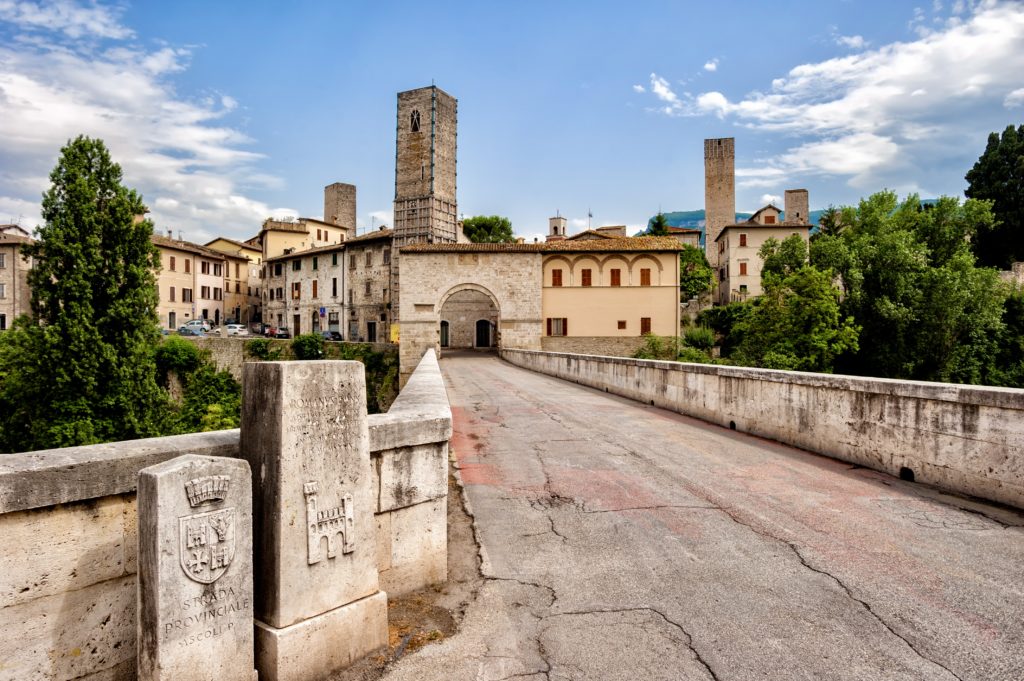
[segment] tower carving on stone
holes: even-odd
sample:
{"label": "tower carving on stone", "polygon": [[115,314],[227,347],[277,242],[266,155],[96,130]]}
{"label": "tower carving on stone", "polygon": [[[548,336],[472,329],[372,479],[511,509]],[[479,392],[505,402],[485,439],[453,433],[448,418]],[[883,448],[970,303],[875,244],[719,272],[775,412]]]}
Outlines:
{"label": "tower carving on stone", "polygon": [[726,225],[734,224],[736,220],[735,181],[735,161],[734,138],[704,139],[705,181],[705,250],[710,265],[717,270],[719,263],[719,255],[715,240]]}
{"label": "tower carving on stone", "polygon": [[336,539],[340,534],[342,553],[350,553],[354,550],[353,531],[353,503],[351,495],[344,495],[340,505],[322,510],[318,509],[318,485],[315,481],[304,484],[304,491],[307,509],[308,565],[316,564],[322,559],[321,550],[322,540],[326,538],[327,542],[326,558],[330,559],[335,557],[337,553]]}

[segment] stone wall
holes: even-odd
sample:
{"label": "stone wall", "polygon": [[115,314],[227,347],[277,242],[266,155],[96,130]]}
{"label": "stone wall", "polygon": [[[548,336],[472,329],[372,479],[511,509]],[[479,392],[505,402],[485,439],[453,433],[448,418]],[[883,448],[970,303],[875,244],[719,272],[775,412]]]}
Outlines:
{"label": "stone wall", "polygon": [[[214,336],[196,337],[182,336],[188,340],[196,344],[199,348],[210,352],[212,361],[219,370],[228,370],[236,380],[241,381],[243,363],[252,359],[246,356],[244,347],[247,341],[260,336],[240,337],[236,336],[223,338]],[[282,352],[281,359],[291,359],[290,339],[271,339],[271,348]],[[377,352],[385,352],[398,350],[394,344],[386,343],[361,343]],[[334,342],[328,342],[324,344],[330,346]]]}
{"label": "stone wall", "polygon": [[541,339],[543,351],[551,352],[586,354],[619,357],[632,357],[634,353],[644,345],[644,340],[643,336],[621,337],[598,337],[546,336]]}
{"label": "stone wall", "polygon": [[831,375],[504,349],[501,356],[513,364],[835,458],[896,475],[908,476],[949,491],[976,496],[1024,509],[1024,390]]}
{"label": "stone wall", "polygon": [[[0,559],[0,679],[127,681],[135,679],[137,535],[135,492],[139,470],[184,454],[239,457],[239,430],[222,431],[0,456],[0,534],[5,540]],[[376,551],[381,588],[396,596],[446,579],[447,444],[451,434],[451,415],[435,354],[427,354],[388,413],[368,416],[373,487],[376,491]],[[234,339],[203,339],[221,344],[238,342]]]}

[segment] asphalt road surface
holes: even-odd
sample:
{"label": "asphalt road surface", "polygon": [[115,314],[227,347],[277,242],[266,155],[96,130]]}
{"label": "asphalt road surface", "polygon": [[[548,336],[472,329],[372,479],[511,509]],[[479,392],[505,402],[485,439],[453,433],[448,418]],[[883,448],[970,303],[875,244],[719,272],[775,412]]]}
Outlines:
{"label": "asphalt road surface", "polygon": [[1024,514],[952,495],[511,366],[488,354],[447,356],[441,363],[455,417],[453,444],[483,556],[484,582],[457,635],[399,662],[386,678],[494,681],[501,679],[703,679],[1024,680]]}

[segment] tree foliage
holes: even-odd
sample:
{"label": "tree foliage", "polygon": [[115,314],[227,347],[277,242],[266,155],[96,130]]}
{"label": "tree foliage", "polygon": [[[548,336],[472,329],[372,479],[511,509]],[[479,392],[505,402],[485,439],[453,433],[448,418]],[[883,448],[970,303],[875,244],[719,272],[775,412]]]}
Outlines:
{"label": "tree foliage", "polygon": [[990,133],[985,150],[966,176],[968,187],[965,193],[968,198],[991,201],[996,222],[986,225],[977,233],[974,243],[974,251],[981,265],[1007,269],[1012,262],[1024,260],[1024,124],[1015,128],[1010,124],[1000,136],[997,132]]}
{"label": "tree foliage", "polygon": [[780,242],[773,237],[767,238],[759,250],[759,255],[763,261],[761,273],[762,281],[771,276],[785,277],[796,272],[807,264],[808,256],[807,244],[799,234],[793,234]]}
{"label": "tree foliage", "polygon": [[476,216],[468,218],[463,221],[463,232],[469,240],[475,243],[511,243],[515,241],[511,223],[508,218],[493,215],[491,216]]}
{"label": "tree foliage", "polygon": [[159,435],[167,399],[157,384],[154,351],[159,338],[154,270],[159,264],[158,250],[151,244],[152,223],[135,219],[146,212],[140,195],[121,184],[122,172],[100,140],[80,137],[66,144],[50,177],[52,187],[43,195],[42,212],[45,224],[38,228],[38,240],[22,251],[35,261],[28,279],[32,288],[31,315],[19,319],[4,338],[2,384],[0,388],[0,446],[8,451],[22,451]]}
{"label": "tree foliage", "polygon": [[650,219],[647,234],[650,236],[667,236],[669,233],[668,227],[669,227],[668,221],[663,213],[659,211],[656,216]]}
{"label": "tree foliage", "polygon": [[988,202],[969,200],[961,205],[956,198],[944,197],[931,207],[923,207],[915,194],[900,203],[893,192],[883,191],[861,201],[856,208],[843,209],[844,229],[839,235],[823,235],[812,244],[811,261],[818,269],[834,271],[843,291],[843,313],[852,317],[862,328],[860,349],[840,358],[836,369],[847,373],[884,377],[976,383],[988,383],[996,379],[998,341],[1003,337],[1003,306],[1006,294],[994,270],[976,268],[969,241],[976,233],[989,229],[994,220]]}
{"label": "tree foliage", "polygon": [[714,279],[714,271],[710,266],[702,250],[689,245],[684,245],[680,255],[680,291],[682,300],[688,300],[711,290]]}

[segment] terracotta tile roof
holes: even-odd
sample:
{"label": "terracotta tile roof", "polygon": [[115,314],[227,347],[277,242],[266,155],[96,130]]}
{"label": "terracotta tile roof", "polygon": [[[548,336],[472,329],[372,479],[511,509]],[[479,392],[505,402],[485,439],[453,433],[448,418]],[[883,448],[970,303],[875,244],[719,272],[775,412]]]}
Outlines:
{"label": "terracotta tile roof", "polygon": [[247,250],[255,250],[259,251],[260,249],[252,244],[243,242],[226,237],[218,237],[204,244],[206,247],[210,247],[210,245],[218,241],[224,241]]}
{"label": "terracotta tile roof", "polygon": [[339,251],[344,250],[347,245],[359,245],[381,239],[389,239],[393,234],[393,230],[387,229],[385,230],[380,230],[336,244],[326,245],[289,253],[267,258],[265,262],[271,262],[288,259],[296,257],[328,252]]}
{"label": "terracotta tile roof", "polygon": [[224,259],[228,254],[191,242],[175,240],[161,235],[154,234],[150,237],[152,242],[159,247],[174,249],[193,253],[216,259]]}
{"label": "terracotta tile roof", "polygon": [[624,238],[603,233],[593,229],[586,230],[565,238],[568,240],[578,240],[593,239],[597,238],[602,239],[607,239]]}
{"label": "terracotta tile roof", "polygon": [[659,237],[644,236],[635,237],[570,241],[569,240],[540,243],[470,243],[416,244],[401,248],[401,253],[490,252],[508,253],[582,252],[650,251],[667,252],[677,252],[683,249],[682,244],[673,237]]}
{"label": "terracotta tile roof", "polygon": [[745,230],[756,229],[784,229],[788,230],[799,229],[810,229],[811,225],[804,224],[780,222],[772,224],[765,224],[754,222],[745,222],[741,223],[731,224],[723,226],[721,233],[716,237],[715,241],[720,240],[727,230],[734,229],[741,229]]}
{"label": "terracotta tile roof", "polygon": [[668,226],[667,231],[671,234],[701,234],[701,229],[682,227]]}

